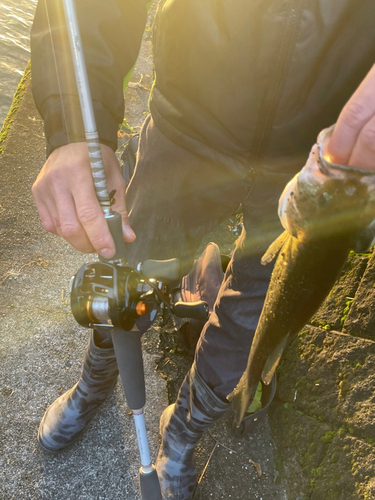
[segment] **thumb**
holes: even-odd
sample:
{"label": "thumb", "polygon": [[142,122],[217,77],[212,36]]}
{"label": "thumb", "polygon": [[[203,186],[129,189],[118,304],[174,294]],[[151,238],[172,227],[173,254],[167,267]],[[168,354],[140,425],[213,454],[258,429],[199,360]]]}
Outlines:
{"label": "thumb", "polygon": [[120,214],[122,219],[122,230],[124,241],[129,242],[133,242],[136,238],[136,236],[130,225],[128,217],[128,213],[126,208],[125,197],[126,184],[121,172],[119,164],[114,152],[107,146],[101,145],[106,174],[107,183],[109,192],[115,189],[115,202],[112,207],[114,211]]}
{"label": "thumb", "polygon": [[132,242],[136,239],[136,235],[131,227],[129,223],[128,216],[127,212],[125,207],[125,212],[121,213],[122,221],[122,228],[124,240],[127,242]]}
{"label": "thumb", "polygon": [[114,211],[120,214],[122,219],[122,230],[124,241],[128,242],[132,242],[136,239],[136,235],[130,225],[127,211],[125,201],[125,193],[123,190],[120,195],[120,192],[116,193],[116,202],[113,206]]}

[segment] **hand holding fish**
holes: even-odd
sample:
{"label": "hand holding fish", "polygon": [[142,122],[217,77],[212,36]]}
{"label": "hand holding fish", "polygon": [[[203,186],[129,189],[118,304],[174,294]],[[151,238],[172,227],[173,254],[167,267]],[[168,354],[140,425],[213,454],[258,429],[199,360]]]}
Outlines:
{"label": "hand holding fish", "polygon": [[375,217],[375,170],[359,168],[331,163],[327,158],[331,158],[326,152],[335,128],[334,126],[322,131],[319,135],[317,143],[313,146],[308,161],[301,171],[287,184],[279,200],[279,217],[284,228],[293,236],[301,241],[310,241],[344,233],[358,234],[370,225]]}
{"label": "hand holding fish", "polygon": [[[35,202],[44,228],[48,231],[63,237],[76,249],[84,253],[97,252],[106,258],[110,258],[115,252],[115,246],[97,198],[93,182],[86,142],[65,145],[53,151],[45,163],[34,184],[32,190]],[[107,182],[109,191],[116,189],[116,202],[112,208],[122,215],[123,225],[123,234],[125,241],[130,242],[134,241],[135,235],[129,224],[125,202],[125,190],[126,186],[115,153],[107,146],[101,146]]]}
{"label": "hand holding fish", "polygon": [[329,234],[341,228],[354,232],[356,227],[364,228],[374,220],[375,186],[375,64],[343,109],[335,126],[325,130],[318,136],[318,143],[312,149],[309,160],[302,170],[286,187],[280,199],[279,208],[279,216],[283,226],[288,232],[299,239],[315,237],[320,230]]}

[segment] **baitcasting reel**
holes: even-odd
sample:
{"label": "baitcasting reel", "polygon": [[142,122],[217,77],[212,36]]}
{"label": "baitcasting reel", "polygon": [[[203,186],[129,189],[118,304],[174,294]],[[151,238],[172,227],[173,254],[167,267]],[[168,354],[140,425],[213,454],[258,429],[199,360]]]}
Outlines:
{"label": "baitcasting reel", "polygon": [[138,265],[136,270],[130,267],[122,265],[119,261],[115,262],[101,261],[83,265],[72,279],[70,284],[71,298],[71,308],[76,321],[81,325],[88,328],[97,326],[111,328],[117,327],[127,331],[132,330],[137,319],[148,314],[152,322],[161,304],[165,305],[172,314],[181,318],[187,317],[205,321],[208,317],[208,306],[206,302],[201,301],[190,303],[182,302],[180,288],[171,288],[171,284],[177,283],[180,277],[180,263],[178,259],[171,259],[166,261],[148,260]]}

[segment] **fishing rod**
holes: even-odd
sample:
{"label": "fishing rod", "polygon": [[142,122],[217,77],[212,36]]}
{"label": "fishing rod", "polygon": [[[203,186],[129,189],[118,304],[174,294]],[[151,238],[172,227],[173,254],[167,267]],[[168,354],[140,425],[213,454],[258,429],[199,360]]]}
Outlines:
{"label": "fishing rod", "polygon": [[[111,201],[107,186],[98,133],[93,108],[82,44],[74,0],[63,0],[64,9],[76,81],[80,103],[93,179],[97,197],[102,209],[116,247],[116,252],[111,262],[120,260],[125,258],[125,244],[122,236],[121,215],[111,210]],[[127,402],[132,411],[136,429],[141,465],[139,472],[141,495],[143,500],[162,500],[161,492],[156,470],[152,463],[150,453],[144,416],[145,396],[145,385],[140,335],[139,331],[124,331],[117,327],[112,335],[116,358]],[[98,315],[101,320],[103,316],[102,310],[108,311],[109,300],[105,301],[106,297],[98,297],[96,306],[100,308],[101,314],[95,312],[94,301],[91,305],[91,312],[90,325],[94,325]],[[118,268],[107,264],[106,275],[112,276],[112,283],[114,283],[114,273]],[[103,269],[99,269],[99,276],[103,276]]]}
{"label": "fishing rod", "polygon": [[186,303],[182,302],[179,290],[169,288],[169,283],[176,283],[180,278],[180,263],[176,258],[165,261],[146,261],[135,269],[126,266],[125,253],[126,248],[122,235],[121,215],[111,210],[112,196],[108,192],[98,133],[95,119],[79,27],[74,0],[63,0],[64,9],[75,75],[96,195],[101,206],[116,247],[115,257],[108,260],[100,257],[99,262],[83,265],[71,281],[71,308],[74,316],[78,323],[87,328],[108,328],[111,333],[118,367],[127,403],[132,412],[136,429],[141,464],[139,472],[140,491],[142,500],[162,500],[160,485],[156,471],[151,459],[144,416],[144,409],[146,401],[144,373],[141,342],[141,334],[136,324],[139,319],[146,316],[151,324],[162,304],[167,307],[171,313],[182,318],[189,317],[205,321],[208,316],[208,306],[206,302]]}

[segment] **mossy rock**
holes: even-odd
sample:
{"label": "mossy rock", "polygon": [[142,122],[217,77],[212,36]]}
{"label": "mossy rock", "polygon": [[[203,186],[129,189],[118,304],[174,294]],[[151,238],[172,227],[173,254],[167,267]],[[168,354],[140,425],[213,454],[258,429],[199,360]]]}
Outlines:
{"label": "mossy rock", "polygon": [[363,441],[351,436],[339,436],[337,433],[326,452],[324,459],[319,468],[319,472],[313,484],[310,500],[355,500],[362,499],[367,500],[375,498],[375,448]]}
{"label": "mossy rock", "polygon": [[322,305],[311,320],[311,324],[315,326],[320,327],[326,330],[332,330],[341,331],[345,318],[344,313],[348,300],[353,299],[361,282],[361,280],[366,270],[370,254],[358,254],[351,252],[347,261],[335,285]]}
{"label": "mossy rock", "polygon": [[270,411],[270,420],[272,432],[277,448],[277,455],[276,459],[280,475],[287,479],[288,488],[287,495],[288,500],[295,500],[303,498],[308,498],[312,500],[356,500],[361,499],[368,500],[374,498],[375,486],[375,445],[353,436],[344,428],[336,429],[323,422],[305,415],[301,412],[295,409],[294,405],[287,405],[277,402],[272,407]]}
{"label": "mossy rock", "polygon": [[287,478],[288,489],[287,496],[288,500],[295,500],[303,498],[308,498],[312,490],[312,485],[319,472],[319,468],[324,458],[326,451],[330,444],[326,437],[336,432],[327,424],[323,423],[318,420],[305,415],[298,411],[293,404],[284,404],[277,402],[271,406],[269,416],[273,438],[276,442],[277,454],[276,461],[281,477]]}
{"label": "mossy rock", "polygon": [[375,341],[375,318],[373,305],[375,300],[375,255],[373,254],[370,259],[367,267],[361,282],[361,285],[356,294],[345,321],[342,332],[358,337],[365,338]]}
{"label": "mossy rock", "polygon": [[336,428],[345,427],[352,428],[355,435],[363,439],[375,439],[375,429],[373,423],[375,419],[375,396],[374,392],[375,376],[375,343],[370,341],[332,332],[325,332],[320,329],[309,326],[304,329],[304,334],[298,337],[284,355],[279,371],[278,395],[283,403],[293,404],[295,408],[305,414],[332,425]]}

